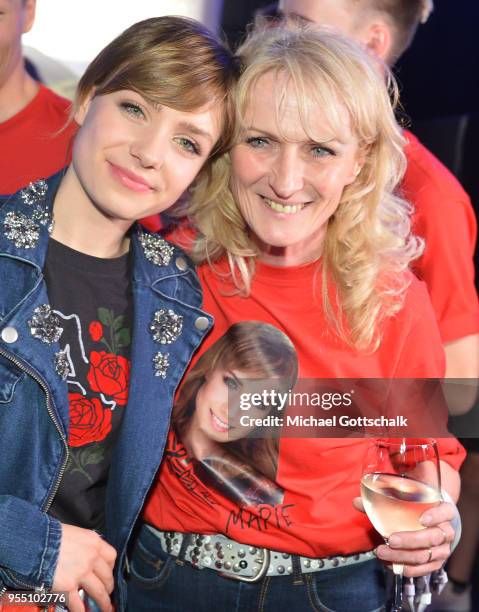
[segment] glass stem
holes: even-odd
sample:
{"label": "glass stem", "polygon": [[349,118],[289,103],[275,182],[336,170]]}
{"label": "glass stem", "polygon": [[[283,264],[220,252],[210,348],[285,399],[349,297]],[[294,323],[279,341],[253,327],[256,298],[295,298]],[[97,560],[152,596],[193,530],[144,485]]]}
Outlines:
{"label": "glass stem", "polygon": [[402,612],[403,584],[403,569],[405,567],[401,564],[393,564],[394,584],[394,597],[391,612]]}

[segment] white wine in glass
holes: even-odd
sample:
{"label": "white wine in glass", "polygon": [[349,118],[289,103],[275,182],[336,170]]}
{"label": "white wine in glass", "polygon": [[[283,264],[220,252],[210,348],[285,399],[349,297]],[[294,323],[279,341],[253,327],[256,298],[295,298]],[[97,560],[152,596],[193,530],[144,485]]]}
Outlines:
{"label": "white wine in glass", "polygon": [[419,519],[422,514],[430,508],[435,506],[441,501],[439,492],[436,488],[406,476],[400,476],[393,474],[370,473],[363,475],[361,482],[361,493],[365,510],[375,529],[387,540],[392,533],[400,531],[412,531],[424,528]]}
{"label": "white wine in glass", "polygon": [[[372,441],[365,455],[361,485],[361,494],[365,511],[375,529],[382,535],[386,542],[393,533],[423,529],[420,518],[427,510],[441,503],[441,479],[438,450],[434,440],[385,439]],[[392,612],[399,612],[402,608],[402,581],[403,565],[393,563],[394,581],[394,601]]]}

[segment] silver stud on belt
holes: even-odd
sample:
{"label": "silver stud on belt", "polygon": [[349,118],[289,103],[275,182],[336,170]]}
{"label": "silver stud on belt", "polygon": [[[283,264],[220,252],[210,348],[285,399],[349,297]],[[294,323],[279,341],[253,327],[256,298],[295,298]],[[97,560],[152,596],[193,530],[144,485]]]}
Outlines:
{"label": "silver stud on belt", "polygon": [[[247,582],[256,582],[266,575],[271,576],[291,575],[293,571],[291,554],[245,545],[230,539],[220,534],[211,535],[189,534],[190,540],[185,552],[185,560],[199,569],[213,569],[223,576]],[[372,551],[346,556],[313,559],[299,556],[302,572],[307,573],[325,570],[366,561],[373,558]],[[159,530],[149,525],[145,525],[159,540],[163,551],[177,557],[186,534],[179,532],[168,532]]]}

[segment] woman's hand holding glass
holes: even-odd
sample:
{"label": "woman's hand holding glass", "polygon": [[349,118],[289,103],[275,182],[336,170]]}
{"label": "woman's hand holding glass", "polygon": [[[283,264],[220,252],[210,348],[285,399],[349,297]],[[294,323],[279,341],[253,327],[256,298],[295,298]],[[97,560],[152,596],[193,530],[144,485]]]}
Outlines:
{"label": "woman's hand holding glass", "polygon": [[429,440],[404,440],[376,440],[371,443],[365,456],[361,486],[362,502],[358,499],[355,506],[365,511],[376,529],[384,538],[387,544],[378,547],[376,551],[378,558],[392,566],[395,576],[395,610],[401,610],[401,575],[412,577],[427,574],[442,567],[450,552],[450,546],[455,534],[451,522],[455,515],[456,510],[453,504],[441,501],[441,475],[436,442]]}
{"label": "woman's hand holding glass", "polygon": [[451,522],[455,517],[456,509],[452,503],[442,502],[437,506],[430,509],[421,516],[420,523],[426,527],[417,531],[395,532],[388,539],[388,544],[379,546],[376,551],[378,558],[388,563],[403,565],[403,576],[412,577],[425,575],[441,568],[451,553],[451,545],[455,536],[455,532]]}

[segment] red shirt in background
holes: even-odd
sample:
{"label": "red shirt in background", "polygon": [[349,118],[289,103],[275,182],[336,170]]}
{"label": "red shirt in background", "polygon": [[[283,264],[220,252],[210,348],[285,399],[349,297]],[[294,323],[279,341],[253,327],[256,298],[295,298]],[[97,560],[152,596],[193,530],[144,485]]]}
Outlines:
{"label": "red shirt in background", "polygon": [[443,344],[479,332],[479,305],[474,280],[474,265],[473,258],[476,240],[477,225],[470,199],[458,181],[444,165],[409,132],[405,130],[404,134],[408,141],[405,150],[408,165],[402,184],[404,197],[414,205],[413,233],[425,239],[425,252],[413,267],[415,272],[427,285],[438,323]]}
{"label": "red shirt in background", "polygon": [[15,115],[0,125],[0,195],[8,195],[36,180],[50,176],[69,163],[71,156],[70,144],[77,127],[74,121],[58,134],[67,123],[72,102],[61,97],[40,83],[38,93],[29,104]]}
{"label": "red shirt in background", "polygon": [[[280,444],[275,482],[285,493],[280,503],[241,506],[204,480],[175,433],[170,432],[162,466],[144,511],[144,520],[162,530],[209,534],[221,533],[246,544],[313,557],[352,553],[372,549],[377,537],[367,517],[353,508],[352,499],[359,495],[362,462],[368,440],[356,438],[282,438]],[[206,264],[199,268],[199,274],[204,293],[204,309],[215,317],[214,328],[201,347],[193,363],[226,332],[231,325],[240,321],[259,321],[272,324],[287,335],[295,347],[299,363],[299,376],[303,378],[441,378],[444,373],[444,355],[437,327],[425,286],[411,275],[411,283],[403,309],[386,323],[381,347],[373,354],[360,354],[346,345],[331,332],[321,304],[321,274],[317,272],[318,263],[289,268],[278,268],[258,263],[250,297],[225,296],[232,288],[228,281],[219,279]],[[457,441],[452,438],[440,440],[440,454],[443,459],[458,469],[464,457],[464,451]],[[224,264],[216,266],[218,271],[227,273],[228,267]]]}

